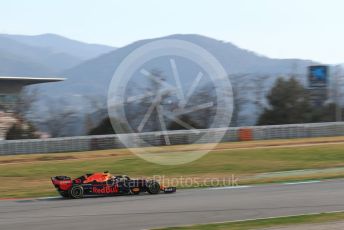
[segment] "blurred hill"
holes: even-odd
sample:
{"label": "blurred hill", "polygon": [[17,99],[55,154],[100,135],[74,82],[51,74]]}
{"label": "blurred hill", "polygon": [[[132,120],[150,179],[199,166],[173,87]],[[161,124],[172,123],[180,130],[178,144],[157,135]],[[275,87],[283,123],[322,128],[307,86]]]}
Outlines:
{"label": "blurred hill", "polygon": [[[306,74],[306,67],[314,62],[309,60],[289,59],[272,59],[238,47],[230,43],[225,42],[198,35],[173,35],[171,36],[154,39],[142,40],[116,50],[93,59],[84,62],[74,68],[61,72],[61,76],[68,78],[65,82],[50,84],[46,87],[50,92],[54,91],[59,92],[58,95],[65,94],[71,95],[75,94],[80,95],[101,95],[106,96],[109,84],[113,74],[120,62],[131,52],[138,47],[152,41],[167,38],[174,38],[189,41],[198,45],[206,49],[218,59],[226,70],[228,74],[233,75],[251,74],[254,75],[258,74],[261,75],[265,74],[275,76],[295,74]],[[178,63],[181,69],[186,64]],[[185,75],[187,75],[188,70],[185,66],[186,71]]]}
{"label": "blurred hill", "polygon": [[[49,106],[59,107],[74,111],[77,123],[73,128],[69,128],[69,134],[79,135],[86,134],[85,123],[99,121],[107,114],[105,108],[108,89],[111,79],[117,67],[125,57],[138,47],[152,41],[169,38],[180,39],[194,43],[206,49],[218,59],[230,76],[237,99],[241,98],[245,108],[241,109],[239,117],[243,118],[249,114],[243,121],[237,122],[236,125],[254,125],[259,112],[255,106],[265,100],[265,95],[278,77],[288,77],[292,75],[296,77],[302,82],[306,81],[307,66],[315,64],[312,60],[289,59],[273,59],[238,47],[231,43],[199,35],[189,34],[178,34],[160,38],[141,40],[117,49],[111,47],[86,44],[61,37],[56,35],[46,34],[47,35],[33,36],[1,35],[0,39],[0,57],[11,59],[7,61],[8,74],[15,73],[12,68],[17,68],[17,73],[32,75],[43,73],[54,73],[61,77],[66,77],[67,81],[39,86],[41,96],[33,115],[38,120],[44,120],[47,116],[51,116],[51,112],[47,111]],[[183,69],[183,75],[188,76],[194,71],[188,62],[178,62],[178,68]],[[0,65],[0,73],[6,72],[1,69],[6,67]],[[166,72],[170,71],[162,67],[161,71]],[[258,92],[261,99],[257,99]],[[101,116],[98,111],[103,111]],[[262,85],[261,79],[265,79]],[[6,43],[9,45],[1,45]],[[159,67],[159,63],[155,63]]]}
{"label": "blurred hill", "polygon": [[23,76],[44,76],[55,75],[67,69],[74,67],[86,60],[94,58],[100,55],[114,50],[115,48],[109,46],[89,44],[73,40],[58,35],[50,34],[46,34],[34,36],[0,34],[0,75]]}

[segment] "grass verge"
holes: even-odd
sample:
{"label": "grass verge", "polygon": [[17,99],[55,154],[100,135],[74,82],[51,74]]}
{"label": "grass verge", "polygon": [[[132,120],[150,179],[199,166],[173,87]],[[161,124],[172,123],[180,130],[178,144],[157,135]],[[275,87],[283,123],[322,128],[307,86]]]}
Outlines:
{"label": "grass verge", "polygon": [[[167,166],[156,165],[145,161],[133,155],[127,150],[120,149],[78,153],[42,154],[36,155],[4,156],[0,157],[0,180],[3,186],[0,187],[0,198],[33,197],[57,194],[51,184],[50,177],[57,175],[79,176],[89,172],[108,170],[114,174],[126,174],[133,177],[151,177],[155,175],[164,176],[165,180],[172,179],[177,179],[177,184],[180,177],[187,178],[197,178],[201,179],[210,178],[226,179],[236,177],[238,185],[287,181],[318,179],[340,178],[344,177],[344,169],[340,171],[316,171],[305,174],[300,173],[294,174],[282,174],[278,176],[259,177],[262,173],[306,169],[320,169],[344,167],[344,138],[339,136],[334,138],[319,138],[271,141],[261,141],[234,143],[222,143],[216,149],[197,161],[185,165]],[[200,185],[193,183],[178,185],[184,187],[195,187]],[[179,146],[165,147],[166,152],[170,150],[177,151]],[[227,179],[220,185],[227,185]],[[202,148],[206,148],[205,144]]]}
{"label": "grass verge", "polygon": [[[235,230],[242,230],[261,229],[266,228],[298,225],[307,224],[316,224],[330,222],[343,221],[344,217],[344,212],[339,212],[337,213],[326,213],[310,215],[304,215],[287,217],[273,218],[256,220],[229,222],[211,224],[197,225],[177,227],[161,228],[158,230],[219,230],[228,230],[226,229]],[[312,229],[308,227],[307,229]]]}

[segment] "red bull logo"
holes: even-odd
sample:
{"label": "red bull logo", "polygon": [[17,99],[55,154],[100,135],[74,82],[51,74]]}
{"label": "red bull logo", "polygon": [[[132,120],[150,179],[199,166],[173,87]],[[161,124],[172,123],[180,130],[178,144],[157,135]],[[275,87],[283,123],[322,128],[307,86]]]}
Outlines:
{"label": "red bull logo", "polygon": [[118,188],[117,186],[111,187],[105,186],[107,187],[100,188],[94,187],[92,188],[92,192],[96,194],[103,194],[118,193]]}

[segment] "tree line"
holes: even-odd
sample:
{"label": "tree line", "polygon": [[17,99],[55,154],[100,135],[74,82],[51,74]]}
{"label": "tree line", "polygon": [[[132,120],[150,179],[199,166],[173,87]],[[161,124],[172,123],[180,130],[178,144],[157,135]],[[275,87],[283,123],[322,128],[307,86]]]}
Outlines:
{"label": "tree line", "polygon": [[[263,86],[264,82],[267,78],[262,77],[252,81],[252,86],[248,86],[239,78],[234,82],[233,86],[234,108],[232,118],[232,126],[238,126],[241,116],[240,111],[242,107],[249,100],[241,95],[247,91],[253,93],[254,97],[254,103],[259,114],[255,125],[272,125],[323,122],[331,122],[338,119],[338,106],[333,102],[328,102],[319,106],[312,105],[308,89],[304,86],[294,77],[286,78],[278,78],[267,94],[263,90]],[[36,125],[43,127],[54,137],[69,135],[63,132],[68,125],[74,125],[76,117],[73,111],[69,109],[60,109],[56,106],[50,106],[49,119],[38,123],[28,122],[26,118],[31,106],[38,96],[36,91],[30,93],[26,92],[19,97],[20,101],[16,110],[18,121],[8,130],[7,139],[27,139],[38,138]],[[87,114],[85,117],[85,127],[88,135],[113,134],[115,133],[109,117],[103,112],[98,115]],[[203,129],[208,128],[211,121],[212,112],[209,108],[208,110],[198,111],[194,114],[184,114],[176,118],[197,129]],[[139,109],[146,108],[151,102],[146,100],[138,103],[141,107],[135,106],[127,111],[134,123],[136,114],[140,113]],[[211,88],[205,89],[191,100],[195,105],[205,97],[215,97],[208,92]],[[184,129],[186,127],[175,121],[169,121],[166,128],[169,130],[177,130]],[[152,119],[150,122],[151,127],[158,130],[159,125],[157,115],[153,113]],[[104,105],[97,100],[93,99],[90,104],[95,108],[105,111]],[[161,90],[157,84],[151,84],[147,90],[157,92]],[[155,73],[156,77],[159,77],[159,81],[165,80],[159,73]],[[169,101],[168,94],[163,101]],[[112,122],[121,122],[113,118]],[[97,121],[97,117],[104,117]],[[242,89],[242,84],[246,87]],[[340,116],[340,121],[344,118]],[[344,114],[343,110],[340,114]]]}

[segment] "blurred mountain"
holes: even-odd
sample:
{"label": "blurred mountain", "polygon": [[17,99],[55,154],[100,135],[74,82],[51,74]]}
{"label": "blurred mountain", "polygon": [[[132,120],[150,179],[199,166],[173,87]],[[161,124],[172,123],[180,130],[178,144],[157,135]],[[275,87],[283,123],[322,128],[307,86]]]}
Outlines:
{"label": "blurred mountain", "polygon": [[[44,95],[42,105],[48,98],[62,102],[67,103],[69,107],[75,109],[81,114],[87,114],[95,112],[89,102],[90,99],[94,101],[96,97],[100,104],[106,104],[106,99],[110,82],[115,71],[121,61],[135,49],[149,42],[161,39],[180,39],[194,43],[202,47],[207,50],[216,57],[223,66],[233,81],[246,85],[250,82],[257,81],[257,77],[264,76],[266,82],[260,90],[267,92],[271,86],[278,77],[282,77],[297,76],[301,82],[305,81],[307,66],[315,63],[309,60],[289,59],[273,59],[238,47],[233,44],[198,35],[172,35],[166,37],[139,41],[87,61],[75,67],[62,72],[59,76],[67,78],[67,80],[63,82],[48,84],[41,87],[41,91]],[[194,71],[188,62],[179,61],[177,67],[184,70],[183,75],[188,76]],[[168,69],[158,62],[154,65],[164,72],[169,73]],[[243,90],[237,89],[243,93],[249,94],[254,98],[254,94],[248,89]],[[257,115],[250,117],[246,124],[253,124]],[[83,134],[82,129],[74,129],[79,135]],[[251,102],[251,106],[247,106],[251,112],[255,102]],[[81,118],[79,122],[84,122]]]}
{"label": "blurred mountain", "polygon": [[74,67],[86,60],[94,58],[100,55],[114,50],[115,48],[107,46],[90,44],[80,42],[52,34],[48,34],[33,36],[16,35],[0,34],[0,75],[23,76],[44,76],[55,75],[67,69]]}
{"label": "blurred mountain", "polygon": [[91,44],[78,41],[67,38],[59,35],[53,34],[45,34],[32,36],[22,35],[13,35],[3,34],[2,36],[6,37],[21,43],[24,44],[35,47],[39,47],[47,49],[54,53],[63,53],[68,55],[73,56],[82,60],[88,60],[109,52],[115,50],[116,48],[110,46],[95,44]]}
{"label": "blurred mountain", "polygon": [[[196,44],[204,48],[214,55],[221,63],[229,75],[254,74],[263,74],[274,75],[275,77],[294,74],[306,74],[306,66],[315,63],[309,60],[289,59],[272,59],[238,47],[230,43],[225,42],[198,35],[174,35],[155,39],[142,40],[129,45],[85,62],[75,67],[62,72],[61,76],[68,78],[65,82],[49,84],[49,91],[54,89],[62,93],[84,95],[94,94],[99,95],[106,95],[110,81],[117,67],[124,58],[137,48],[149,42],[161,39],[171,38],[185,40]],[[183,68],[183,66],[188,70],[184,63],[178,63],[178,67]]]}

